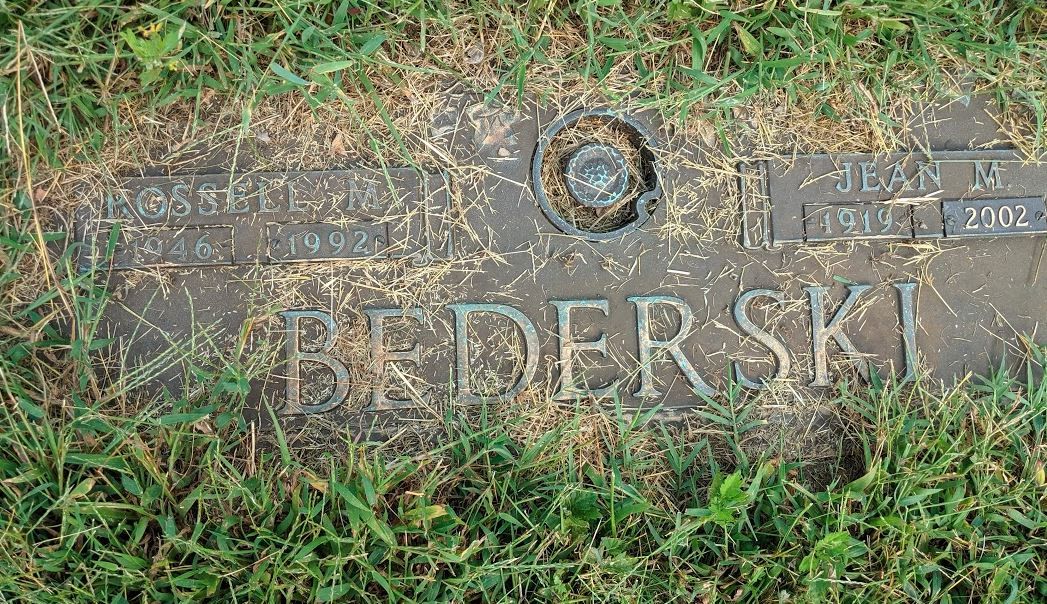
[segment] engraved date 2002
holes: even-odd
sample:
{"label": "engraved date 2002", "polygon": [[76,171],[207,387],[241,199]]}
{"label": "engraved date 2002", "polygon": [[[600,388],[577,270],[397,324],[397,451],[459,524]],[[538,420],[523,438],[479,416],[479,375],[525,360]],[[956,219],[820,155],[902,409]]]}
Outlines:
{"label": "engraved date 2002", "polygon": [[998,225],[1004,228],[1013,226],[1022,227],[1027,227],[1031,224],[1028,219],[1028,208],[1023,204],[1015,204],[1014,206],[1008,205],[1003,205],[997,208],[985,206],[980,209],[969,207],[964,208],[966,219],[963,229],[991,229]]}
{"label": "engraved date 2002", "polygon": [[945,236],[962,237],[1012,235],[1047,232],[1044,201],[1042,198],[1014,198],[1012,199],[982,199],[948,200],[943,203],[943,213],[945,217]]}

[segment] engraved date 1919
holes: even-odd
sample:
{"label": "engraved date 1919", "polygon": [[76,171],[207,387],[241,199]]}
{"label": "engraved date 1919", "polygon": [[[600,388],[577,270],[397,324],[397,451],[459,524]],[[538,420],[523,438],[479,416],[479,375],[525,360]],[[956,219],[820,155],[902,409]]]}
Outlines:
{"label": "engraved date 1919", "polygon": [[806,221],[807,240],[859,239],[870,238],[885,238],[905,235],[908,230],[909,222],[907,207],[900,205],[869,204],[837,204],[825,206],[804,206]]}

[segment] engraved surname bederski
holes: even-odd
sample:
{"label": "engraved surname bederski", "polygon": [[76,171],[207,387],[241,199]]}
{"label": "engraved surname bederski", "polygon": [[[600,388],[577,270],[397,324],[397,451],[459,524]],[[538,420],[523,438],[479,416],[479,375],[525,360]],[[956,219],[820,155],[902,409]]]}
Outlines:
{"label": "engraved surname bederski", "polygon": [[[597,353],[602,359],[608,359],[607,336],[604,332],[583,341],[575,336],[572,322],[586,314],[610,319],[610,307],[607,299],[549,300],[556,311],[557,352],[551,366],[559,368],[559,385],[553,397],[558,400],[610,397],[622,379],[638,376],[639,385],[633,396],[654,401],[663,397],[656,380],[671,371],[681,374],[694,396],[713,396],[717,391],[704,380],[684,349],[686,340],[702,337],[693,327],[693,310],[688,302],[676,296],[628,296],[635,319],[635,368],[617,367],[617,376],[591,388],[581,384],[574,372],[577,355],[582,352]],[[523,311],[509,304],[468,302],[447,305],[453,327],[453,383],[458,403],[475,404],[490,400],[507,400],[521,393],[535,379],[541,352],[537,327]],[[286,403],[281,413],[287,415],[315,413],[334,409],[346,400],[349,376],[344,362],[333,355],[339,324],[331,312],[313,309],[283,311],[285,323]],[[393,411],[429,403],[431,390],[413,386],[408,377],[415,373],[426,374],[420,332],[412,329],[408,347],[388,348],[386,319],[409,319],[414,328],[432,324],[421,308],[364,308],[369,331],[372,383],[370,403],[363,411]],[[831,301],[829,286],[805,286],[810,315],[811,387],[831,387],[830,357],[836,355],[855,364],[859,374],[867,378],[874,369],[851,339],[847,322],[858,302],[872,296],[871,285],[853,284],[842,301]],[[475,364],[470,351],[473,319],[482,314],[497,315],[509,321],[512,329],[522,336],[519,362],[513,374],[504,377],[499,393],[482,395],[474,391],[471,376]],[[736,381],[745,389],[759,390],[792,378],[795,352],[789,350],[784,340],[750,318],[748,309],[757,299],[766,298],[784,308],[786,294],[780,290],[754,289],[739,294],[733,306],[733,316],[742,333],[774,356],[774,370],[758,378],[747,375],[738,361],[733,364]],[[889,284],[898,298],[894,310],[901,336],[895,347],[904,359],[902,381],[914,379],[917,367],[915,283],[897,282]],[[327,369],[337,386],[324,400],[302,401],[302,362],[310,362]],[[677,315],[678,327],[656,338],[652,332],[652,309],[657,308]],[[309,342],[312,352],[305,352],[303,320],[318,321],[326,332],[321,342]],[[391,385],[414,396],[406,399],[390,397]],[[874,304],[892,304],[890,298],[880,296]],[[866,329],[881,330],[885,325],[871,323]]]}

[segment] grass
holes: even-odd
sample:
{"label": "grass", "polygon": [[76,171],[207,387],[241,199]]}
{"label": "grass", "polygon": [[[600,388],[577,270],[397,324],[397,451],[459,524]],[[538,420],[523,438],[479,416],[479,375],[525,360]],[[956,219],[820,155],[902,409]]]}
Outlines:
{"label": "grass", "polygon": [[731,433],[695,438],[629,418],[575,410],[542,433],[527,432],[534,412],[449,423],[446,444],[433,454],[388,459],[381,450],[356,445],[305,466],[276,449],[243,457],[250,433],[230,414],[217,415],[207,406],[151,407],[131,419],[88,409],[65,421],[40,421],[18,407],[4,407],[0,490],[6,502],[0,539],[0,595],[34,601],[178,601],[201,598],[225,601],[604,601],[970,601],[1035,601],[1047,597],[1047,513],[1044,508],[1047,388],[1042,379],[998,376],[940,397],[922,389],[888,387],[839,392],[851,434],[839,454],[857,456],[858,476],[839,476],[820,488],[810,488],[807,463],[772,456],[748,462]]}
{"label": "grass", "polygon": [[105,164],[114,145],[150,127],[157,112],[181,112],[190,134],[215,103],[239,110],[238,136],[248,137],[268,103],[301,104],[318,115],[334,106],[361,133],[362,149],[393,164],[411,160],[411,146],[398,133],[399,110],[387,100],[406,83],[452,79],[505,99],[598,91],[612,100],[631,96],[674,119],[712,123],[712,139],[729,148],[731,121],[772,99],[829,124],[890,128],[894,105],[956,89],[965,78],[1020,118],[1030,148],[1043,149],[1047,71],[1047,12],[1039,2],[890,1],[786,4],[673,0],[647,4],[534,1],[516,8],[481,2],[174,2],[131,6],[92,0],[81,2],[0,2],[0,213],[0,599],[15,601],[349,600],[398,601],[1047,601],[1044,351],[1034,346],[1028,373],[973,379],[944,394],[928,386],[843,386],[835,397],[835,458],[814,461],[789,450],[751,402],[723,392],[686,426],[660,426],[645,417],[544,404],[446,420],[446,444],[429,453],[406,457],[382,446],[347,443],[313,459],[290,449],[279,431],[271,448],[241,416],[247,370],[234,364],[197,377],[208,386],[198,397],[133,404],[126,391],[98,383],[89,355],[107,342],[94,330],[107,292],[71,267],[57,201],[67,168]]}
{"label": "grass", "polygon": [[[300,92],[311,106],[338,101],[345,90],[369,94],[416,72],[456,77],[495,94],[515,95],[567,74],[588,79],[614,97],[643,90],[655,105],[675,115],[718,115],[768,91],[783,91],[791,102],[812,95],[821,99],[816,112],[832,118],[853,111],[890,123],[888,101],[919,86],[951,87],[955,78],[970,73],[1003,101],[1020,103],[1034,114],[1043,141],[1045,74],[1043,65],[1045,14],[1040,3],[945,0],[785,5],[774,3],[747,5],[705,0],[672,0],[625,8],[613,2],[581,2],[572,5],[536,0],[514,9],[491,3],[357,2],[206,3],[174,2],[160,8],[145,4],[126,9],[111,3],[93,0],[78,3],[8,2],[0,15],[0,59],[8,150],[31,145],[40,158],[55,164],[68,143],[85,152],[99,148],[96,120],[114,118],[120,104],[162,106],[189,99],[195,103],[216,92],[253,100],[289,91]],[[251,120],[250,105],[243,115],[245,128]],[[469,62],[470,55],[483,57],[479,66]]]}

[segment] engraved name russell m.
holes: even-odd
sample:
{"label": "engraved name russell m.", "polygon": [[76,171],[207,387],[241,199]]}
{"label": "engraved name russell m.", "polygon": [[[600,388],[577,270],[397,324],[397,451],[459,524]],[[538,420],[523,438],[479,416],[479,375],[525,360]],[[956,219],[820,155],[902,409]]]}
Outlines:
{"label": "engraved name russell m.", "polygon": [[383,184],[377,177],[363,178],[356,176],[336,179],[329,173],[317,173],[325,177],[323,181],[305,176],[261,176],[249,175],[227,183],[208,177],[187,178],[141,185],[130,190],[105,192],[106,219],[137,218],[147,222],[166,222],[173,218],[188,218],[194,216],[234,216],[252,213],[302,213],[314,211],[317,205],[327,202],[339,209],[351,211],[387,210],[390,206],[389,200],[379,194],[379,186]]}
{"label": "engraved name russell m.", "polygon": [[[453,323],[453,385],[459,403],[480,403],[486,398],[509,399],[522,392],[535,378],[539,362],[538,332],[532,320],[516,307],[507,304],[471,302],[447,305]],[[349,393],[349,368],[334,353],[340,325],[331,313],[316,309],[290,309],[281,313],[284,320],[286,376],[284,415],[324,413],[342,406]],[[684,351],[684,341],[694,334],[692,308],[684,299],[669,295],[627,297],[634,311],[639,386],[631,395],[647,400],[661,397],[655,374],[656,363],[671,361],[695,393],[715,394]],[[522,360],[516,373],[496,396],[483,397],[471,389],[470,337],[472,321],[482,314],[497,315],[509,321],[522,336]],[[577,338],[572,325],[582,315],[609,317],[609,303],[607,299],[549,300],[556,312],[557,360],[551,364],[559,367],[559,387],[553,396],[557,400],[571,400],[577,397],[607,397],[617,381],[586,390],[575,375],[577,355],[586,352],[608,357],[607,334],[585,340]],[[810,314],[810,346],[813,375],[807,385],[814,387],[831,386],[829,359],[832,345],[853,360],[862,355],[844,330],[844,322],[861,298],[869,296],[870,285],[850,284],[846,298],[831,313],[830,287],[816,286],[803,287]],[[735,298],[732,314],[740,330],[774,356],[774,369],[765,376],[748,376],[737,361],[734,365],[734,377],[744,389],[766,389],[772,382],[794,379],[792,355],[784,341],[752,320],[749,310],[756,299],[785,307],[785,293],[777,289],[750,289]],[[387,322],[393,318],[419,327],[426,323],[423,308],[364,308],[369,330],[369,351],[374,374],[384,378],[424,371],[420,338],[394,350],[387,345]],[[904,356],[904,381],[915,377],[917,357],[915,283],[899,282],[889,284],[896,295],[896,318],[901,330],[897,347]],[[431,391],[413,389],[413,398],[391,398],[387,379],[375,379],[367,411],[385,411],[408,408],[429,402]],[[303,364],[329,372],[333,378],[334,389],[319,400],[303,400]],[[674,333],[656,336],[652,327],[654,311],[671,311],[679,321]],[[316,322],[324,327],[322,341],[305,348],[307,322]],[[868,378],[869,365],[858,362],[858,371]],[[872,329],[895,329],[891,326],[872,325]],[[389,371],[389,364],[399,364],[398,371]]]}

